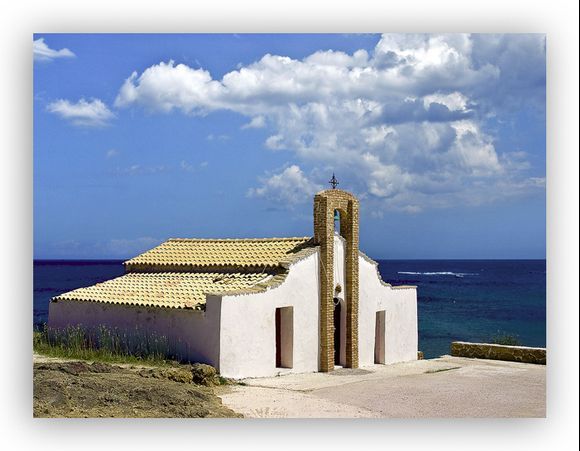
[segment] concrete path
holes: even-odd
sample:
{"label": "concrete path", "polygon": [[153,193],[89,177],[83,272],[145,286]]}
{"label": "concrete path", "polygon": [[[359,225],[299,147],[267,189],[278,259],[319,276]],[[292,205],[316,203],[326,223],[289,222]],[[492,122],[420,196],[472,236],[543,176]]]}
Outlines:
{"label": "concrete path", "polygon": [[262,418],[332,418],[340,417],[395,418],[468,417],[544,417],[546,409],[546,367],[542,365],[443,356],[442,358],[389,365],[376,365],[355,370],[338,369],[331,373],[320,373],[294,374],[268,378],[245,379],[242,385],[229,387],[225,393],[218,393],[225,405],[247,417]]}

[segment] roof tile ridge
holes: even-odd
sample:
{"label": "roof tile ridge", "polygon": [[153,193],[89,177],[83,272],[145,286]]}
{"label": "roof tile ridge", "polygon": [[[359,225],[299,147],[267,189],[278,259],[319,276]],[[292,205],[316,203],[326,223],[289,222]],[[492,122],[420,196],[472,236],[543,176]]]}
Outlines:
{"label": "roof tile ridge", "polygon": [[164,242],[170,242],[168,241],[177,242],[238,242],[242,241],[249,242],[279,241],[307,241],[313,237],[309,236],[302,236],[300,237],[276,237],[254,238],[181,238],[177,237],[169,238]]}
{"label": "roof tile ridge", "polygon": [[279,265],[280,266],[288,270],[290,266],[297,263],[302,260],[317,252],[320,246],[315,245],[313,246],[307,247],[293,254],[291,254],[280,260]]}
{"label": "roof tile ridge", "polygon": [[252,286],[227,290],[225,286],[223,289],[205,293],[207,300],[207,296],[237,296],[255,293],[262,293],[278,287],[285,282],[289,273],[289,269],[285,269],[277,274],[271,274]]}

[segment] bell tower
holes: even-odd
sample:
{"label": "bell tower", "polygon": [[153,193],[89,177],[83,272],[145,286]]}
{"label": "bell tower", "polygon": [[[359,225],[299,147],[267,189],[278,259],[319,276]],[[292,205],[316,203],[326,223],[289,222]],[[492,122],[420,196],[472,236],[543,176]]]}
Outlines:
{"label": "bell tower", "polygon": [[346,308],[346,367],[353,368],[358,368],[358,317],[359,295],[359,267],[358,263],[359,245],[359,202],[352,194],[336,188],[337,182],[334,176],[330,182],[333,188],[317,193],[314,198],[314,240],[320,247],[320,263],[319,267],[320,291],[320,332],[319,371],[324,372],[332,371],[334,367],[334,304],[333,299],[335,290],[334,271],[334,215],[337,210],[340,215],[340,233],[346,240],[345,255],[345,278],[344,297]]}

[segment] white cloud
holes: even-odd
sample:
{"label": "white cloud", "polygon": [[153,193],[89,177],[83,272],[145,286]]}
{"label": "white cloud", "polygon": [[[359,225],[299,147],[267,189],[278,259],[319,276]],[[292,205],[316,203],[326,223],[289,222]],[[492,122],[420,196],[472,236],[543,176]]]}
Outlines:
{"label": "white cloud", "polygon": [[93,99],[88,101],[82,98],[76,103],[72,103],[67,100],[61,99],[51,103],[47,107],[48,111],[58,115],[64,119],[68,120],[73,124],[79,126],[87,126],[98,127],[107,125],[110,120],[115,117],[114,113],[110,111],[108,107],[99,99]]}
{"label": "white cloud", "polygon": [[467,111],[467,106],[468,98],[464,95],[459,92],[454,92],[446,94],[438,93],[434,93],[423,97],[423,102],[425,109],[429,109],[430,105],[436,103],[443,105],[450,111]]}
{"label": "white cloud", "polygon": [[502,173],[502,168],[499,162],[498,156],[493,145],[491,138],[487,135],[481,132],[476,124],[471,121],[458,121],[451,124],[455,130],[456,137],[450,149],[451,154],[456,155],[465,170],[476,176],[481,175],[490,175]]}
{"label": "white cloud", "polygon": [[268,137],[265,142],[266,147],[272,150],[280,150],[284,148],[283,144],[284,138],[282,135],[273,135],[269,137]]}
{"label": "white cloud", "polygon": [[206,136],[206,140],[211,141],[226,141],[230,139],[230,136],[225,134],[216,135],[212,134],[210,134]]}
{"label": "white cloud", "polygon": [[148,67],[140,76],[135,72],[125,81],[115,101],[115,107],[123,107],[133,104],[139,104],[150,110],[168,112],[174,109],[179,109],[186,113],[202,113],[206,110],[219,108],[217,101],[221,87],[220,83],[212,80],[209,72],[201,69],[194,69],[183,64],[175,65],[173,61]]}
{"label": "white cloud", "polygon": [[75,54],[67,48],[56,50],[49,48],[47,44],[44,42],[44,38],[40,38],[33,41],[33,56],[35,61],[51,61],[58,58],[68,58],[75,57]]}
{"label": "white cloud", "polygon": [[291,165],[279,173],[265,177],[261,180],[262,186],[248,190],[248,197],[259,197],[291,206],[311,199],[314,194],[322,189],[322,186],[315,183],[308,179],[298,165]]}
{"label": "white cloud", "polygon": [[169,167],[164,165],[150,166],[145,166],[138,164],[134,164],[127,167],[118,167],[111,172],[116,175],[128,176],[145,175],[156,174],[166,172],[170,169]]}
{"label": "white cloud", "polygon": [[[530,167],[524,155],[517,156],[511,151],[499,153],[484,122],[490,114],[502,114],[490,99],[506,108],[526,104],[534,95],[539,106],[542,102],[542,94],[536,94],[545,74],[544,36],[540,35],[519,35],[511,41],[510,35],[489,36],[460,34],[427,35],[423,34],[385,34],[371,53],[361,49],[351,54],[333,50],[319,51],[300,60],[285,56],[267,54],[257,61],[227,73],[220,80],[214,79],[209,72],[169,61],[153,65],[139,74],[135,72],[123,84],[115,102],[118,107],[140,106],[150,111],[168,112],[174,110],[201,115],[227,109],[250,119],[242,128],[270,127],[272,132],[264,144],[267,149],[291,151],[300,165],[318,173],[329,166],[349,177],[351,190],[375,200],[378,208],[393,208],[413,212],[426,208],[477,202],[484,198],[482,185],[492,190],[500,186],[507,197],[513,184],[513,192],[538,189],[538,185],[528,181],[526,171]],[[250,191],[251,196],[281,199],[285,179],[302,177],[313,187],[298,165],[293,165],[263,181],[261,186]],[[506,84],[513,88],[499,100],[497,87]],[[288,194],[287,202],[292,203],[296,197]],[[526,63],[528,57],[535,65]]]}
{"label": "white cloud", "polygon": [[195,167],[191,164],[184,160],[182,160],[180,164],[180,167],[183,171],[188,172],[195,172]]}
{"label": "white cloud", "polygon": [[113,158],[119,155],[119,151],[113,148],[111,149],[109,149],[106,153],[106,158],[109,159]]}
{"label": "white cloud", "polygon": [[522,151],[516,151],[512,152],[504,153],[501,157],[501,164],[503,168],[512,173],[520,172],[521,171],[525,171],[531,168],[531,164],[527,159],[527,153]]}
{"label": "white cloud", "polygon": [[266,124],[265,117],[260,115],[258,116],[253,117],[249,123],[245,124],[240,128],[244,129],[261,128],[265,127]]}
{"label": "white cloud", "polygon": [[185,160],[182,160],[179,166],[182,171],[187,172],[193,173],[198,171],[198,169],[202,169],[208,166],[208,162],[207,161],[203,161],[198,164],[198,166],[194,166],[196,165],[190,163]]}

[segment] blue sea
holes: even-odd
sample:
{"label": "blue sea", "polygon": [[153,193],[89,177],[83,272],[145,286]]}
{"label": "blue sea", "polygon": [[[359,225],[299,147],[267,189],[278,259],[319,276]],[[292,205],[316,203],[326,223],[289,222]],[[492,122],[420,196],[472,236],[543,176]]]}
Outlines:
{"label": "blue sea", "polygon": [[[523,345],[544,347],[546,343],[546,260],[379,260],[379,269],[384,281],[394,284],[410,284],[418,286],[419,348],[428,359],[449,353],[450,342],[457,340],[480,342],[490,341],[494,336],[507,334],[516,336]],[[122,261],[70,261],[49,261],[35,260],[34,265],[34,326],[38,327],[47,321],[49,301],[51,297],[73,289],[94,284],[123,274]]]}

